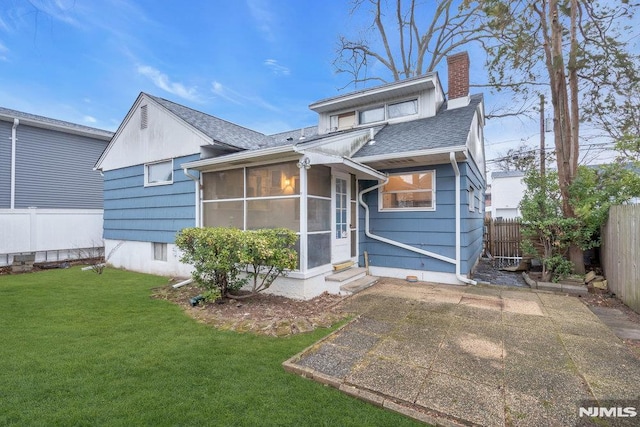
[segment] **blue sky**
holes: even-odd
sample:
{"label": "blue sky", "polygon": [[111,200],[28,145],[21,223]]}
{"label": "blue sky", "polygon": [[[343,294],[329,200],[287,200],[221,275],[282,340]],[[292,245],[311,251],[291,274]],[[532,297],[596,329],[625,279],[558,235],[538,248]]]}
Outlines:
{"label": "blue sky", "polygon": [[[348,83],[348,76],[335,73],[332,63],[335,57],[338,36],[363,27],[364,23],[349,17],[351,2],[347,0],[228,0],[3,0],[0,9],[0,106],[104,129],[116,130],[141,90],[265,133],[272,133],[316,124],[316,115],[307,108],[314,101],[350,91],[353,87],[338,91]],[[537,122],[525,119],[487,122],[486,132],[486,157],[492,159],[527,137],[532,148],[538,145]],[[486,81],[486,73],[482,68],[484,57],[472,51],[471,83]],[[495,98],[485,91],[485,100],[489,111]],[[438,70],[446,89],[446,70]]]}

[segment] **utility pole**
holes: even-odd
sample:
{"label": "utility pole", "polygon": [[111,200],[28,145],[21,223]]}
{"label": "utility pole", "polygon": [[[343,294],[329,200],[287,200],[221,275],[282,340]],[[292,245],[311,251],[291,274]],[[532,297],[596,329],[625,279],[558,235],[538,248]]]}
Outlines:
{"label": "utility pole", "polygon": [[543,181],[545,177],[545,124],[544,111],[544,95],[540,93],[540,175]]}

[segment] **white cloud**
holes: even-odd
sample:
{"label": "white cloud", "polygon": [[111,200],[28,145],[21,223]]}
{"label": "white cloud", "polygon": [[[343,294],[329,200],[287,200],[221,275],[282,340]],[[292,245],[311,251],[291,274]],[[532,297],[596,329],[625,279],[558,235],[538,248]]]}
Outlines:
{"label": "white cloud", "polygon": [[91,116],[87,115],[83,117],[83,120],[84,122],[93,124],[97,123],[97,119]]}
{"label": "white cloud", "polygon": [[136,68],[138,73],[150,79],[156,86],[165,91],[185,99],[192,101],[199,101],[199,98],[196,87],[187,87],[183,84],[178,82],[172,82],[167,75],[150,66],[144,65],[140,65]]}
{"label": "white cloud", "polygon": [[257,96],[250,96],[242,94],[228,87],[217,81],[213,81],[211,90],[214,94],[230,102],[240,105],[248,105],[257,106],[271,111],[278,112],[281,110],[272,104]]}
{"label": "white cloud", "polygon": [[7,54],[9,53],[9,49],[1,42],[0,43],[0,61],[8,61]]}
{"label": "white cloud", "polygon": [[273,59],[267,59],[264,61],[264,65],[271,69],[272,73],[276,75],[289,76],[290,74],[290,69],[287,67],[279,64],[277,60]]}
{"label": "white cloud", "polygon": [[269,5],[267,0],[248,0],[247,5],[252,16],[257,25],[258,30],[264,35],[267,41],[271,42],[275,42],[275,35],[273,29],[275,18],[274,14],[271,11],[273,7]]}

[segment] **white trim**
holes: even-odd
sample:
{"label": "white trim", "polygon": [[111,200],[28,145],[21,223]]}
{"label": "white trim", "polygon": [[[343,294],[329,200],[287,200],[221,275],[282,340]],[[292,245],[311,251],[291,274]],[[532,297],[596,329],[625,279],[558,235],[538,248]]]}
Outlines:
{"label": "white trim", "polygon": [[365,103],[375,104],[377,100],[387,99],[396,95],[401,95],[408,94],[408,90],[416,91],[432,89],[436,87],[436,83],[440,84],[436,73],[429,73],[413,79],[409,79],[399,83],[395,82],[385,85],[373,88],[367,89],[344,95],[318,101],[310,105],[309,109],[318,113],[326,113],[349,108],[356,103],[362,104]]}
{"label": "white trim", "polygon": [[432,192],[432,207],[409,207],[405,208],[401,207],[395,208],[385,208],[383,205],[384,200],[383,199],[383,185],[378,190],[378,212],[391,212],[430,211],[436,211],[436,169],[429,169],[427,170],[421,170],[393,173],[388,175],[389,177],[405,175],[419,173],[417,174],[428,173],[432,174],[432,189],[416,190],[415,191],[409,190],[395,191],[392,193],[399,193]]}
{"label": "white trim", "polygon": [[449,99],[447,103],[447,110],[451,110],[459,108],[468,106],[470,103],[470,97],[471,96],[467,95],[465,96],[453,99]]}
{"label": "white trim", "polygon": [[370,163],[379,161],[390,160],[401,158],[408,158],[441,154],[448,154],[452,152],[458,152],[464,154],[466,158],[467,149],[467,145],[459,145],[461,146],[448,147],[433,149],[409,151],[410,152],[392,153],[386,153],[386,154],[358,157],[354,160],[360,163]]}
{"label": "white trim", "polygon": [[[182,168],[197,169],[204,169],[209,166],[213,166],[257,158],[262,156],[273,155],[288,153],[296,153],[293,145],[283,146],[252,150],[248,150],[222,156],[185,163],[181,165]],[[238,168],[244,166],[240,164],[234,165],[226,165],[230,168]],[[285,162],[289,160],[280,158],[277,162]]]}
{"label": "white trim", "polygon": [[[174,180],[174,158],[168,159],[146,163],[144,165],[144,187],[148,187],[165,185],[169,185],[173,184]],[[166,181],[149,182],[149,166],[157,165],[163,163],[168,163],[169,161],[171,164],[171,179]]]}

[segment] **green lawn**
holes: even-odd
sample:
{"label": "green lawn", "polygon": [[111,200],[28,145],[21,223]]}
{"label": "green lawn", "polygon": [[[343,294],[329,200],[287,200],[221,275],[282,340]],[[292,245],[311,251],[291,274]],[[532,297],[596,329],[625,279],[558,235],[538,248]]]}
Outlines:
{"label": "green lawn", "polygon": [[218,331],[197,323],[170,302],[150,298],[151,288],[166,285],[166,278],[108,269],[101,275],[74,268],[10,276],[0,276],[0,425],[47,425],[305,425],[414,425],[412,420],[346,396],[336,390],[285,372],[280,364],[330,331],[326,330],[287,338],[272,338]]}

